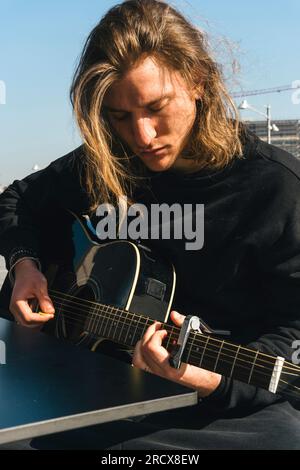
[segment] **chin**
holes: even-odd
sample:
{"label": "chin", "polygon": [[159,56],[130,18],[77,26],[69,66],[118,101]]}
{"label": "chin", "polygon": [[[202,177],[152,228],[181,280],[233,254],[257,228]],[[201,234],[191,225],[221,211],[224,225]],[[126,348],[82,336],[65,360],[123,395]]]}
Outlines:
{"label": "chin", "polygon": [[149,161],[151,160],[147,161],[144,159],[143,158],[143,162],[147,168],[154,172],[158,172],[165,171],[169,170],[173,165],[174,163],[172,159],[168,158],[169,159],[160,159]]}

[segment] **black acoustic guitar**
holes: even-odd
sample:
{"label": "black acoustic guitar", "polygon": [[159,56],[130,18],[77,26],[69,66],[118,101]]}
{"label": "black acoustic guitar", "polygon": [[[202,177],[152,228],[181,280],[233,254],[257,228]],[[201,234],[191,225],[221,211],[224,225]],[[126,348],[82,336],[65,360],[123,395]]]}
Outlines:
{"label": "black acoustic guitar", "polygon": [[[78,344],[85,344],[94,349],[105,338],[132,349],[145,332],[148,326],[155,320],[162,322],[162,327],[169,333],[163,346],[170,352],[175,347],[180,333],[180,328],[167,324],[175,290],[176,276],[173,266],[157,256],[147,247],[126,241],[120,241],[98,244],[94,240],[85,221],[72,214],[68,239],[68,261],[60,264],[51,264],[47,270],[49,286],[49,294],[55,306],[55,332],[58,337],[66,338]],[[182,358],[183,362],[215,372],[297,400],[300,396],[300,367],[284,359],[234,344],[204,332],[190,332]]]}

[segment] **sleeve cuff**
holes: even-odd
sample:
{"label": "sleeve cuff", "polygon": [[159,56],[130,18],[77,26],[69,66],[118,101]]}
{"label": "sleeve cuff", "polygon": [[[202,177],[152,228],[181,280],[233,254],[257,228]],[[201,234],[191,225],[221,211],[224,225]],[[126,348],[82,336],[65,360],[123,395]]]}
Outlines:
{"label": "sleeve cuff", "polygon": [[8,277],[12,286],[13,286],[15,281],[14,274],[14,269],[16,265],[20,262],[25,259],[27,259],[31,260],[35,262],[39,270],[41,271],[41,264],[37,256],[33,251],[21,248],[13,251],[13,252],[9,259],[9,266]]}

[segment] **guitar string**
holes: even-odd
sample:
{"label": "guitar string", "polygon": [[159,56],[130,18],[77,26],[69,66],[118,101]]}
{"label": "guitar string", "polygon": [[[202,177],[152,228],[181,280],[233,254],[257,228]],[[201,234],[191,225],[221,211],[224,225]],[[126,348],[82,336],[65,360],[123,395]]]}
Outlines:
{"label": "guitar string", "polygon": [[[279,384],[280,385],[284,384],[284,393],[285,395],[299,399],[299,387],[298,387],[283,380],[280,375]],[[263,372],[258,370],[255,374],[263,376],[261,377],[256,377],[256,385],[266,389],[268,388],[269,380],[267,384],[265,380],[266,378],[270,379],[270,376],[268,376]],[[249,377],[249,368],[239,364],[239,369],[245,369],[246,372],[240,371],[239,379],[242,380],[242,377],[244,377],[244,382],[249,383],[248,379]],[[69,320],[72,324],[77,323],[83,324],[81,320],[74,320],[73,316],[69,317],[64,314],[64,318],[67,318],[67,323]],[[96,339],[99,339],[99,335],[95,335],[93,332],[88,334]],[[231,361],[222,360],[223,363],[227,364],[232,365]],[[215,357],[209,356],[208,358],[215,362]],[[234,378],[234,373],[229,376]],[[193,358],[193,354],[189,356]],[[198,356],[195,357],[198,359]]]}
{"label": "guitar string", "polygon": [[[131,326],[133,322],[127,322],[121,319],[117,319],[115,314],[111,315],[110,316],[110,312],[104,312],[108,315],[106,316],[102,316],[100,317],[102,321],[102,326],[99,328],[101,329],[104,321],[112,320],[116,320],[116,324],[117,323],[121,322],[121,327],[127,326]],[[73,310],[69,310],[65,308],[64,309],[62,313],[66,312],[71,314],[70,318],[74,317],[76,315],[77,318],[85,320],[89,317],[86,316],[78,313],[74,313],[74,309],[78,307],[73,307]],[[193,341],[193,345],[198,345],[207,343],[207,339],[203,339],[200,335],[198,339],[196,335],[196,338],[192,339],[189,341]],[[136,324],[136,329],[143,330],[145,331],[146,327],[151,325],[154,322],[150,319],[146,319],[147,323],[145,327],[137,325]],[[249,355],[248,355],[242,351],[239,354],[239,356],[244,356],[248,359],[238,359],[243,361],[248,363],[249,361]],[[177,327],[173,327],[172,325],[164,324],[167,330],[172,329],[177,329]],[[231,353],[232,353],[232,350],[227,348],[223,346],[222,351],[227,351]],[[213,352],[217,352],[218,348],[217,344],[215,349],[209,348]],[[105,325],[103,332],[102,332],[104,336],[108,333],[105,330],[107,325]],[[229,343],[224,342],[223,344],[226,346],[231,346],[231,344]],[[229,356],[227,357],[234,358],[236,354],[232,354],[234,355],[226,355]],[[176,331],[174,331],[176,337],[174,339],[178,339],[178,334],[176,335]],[[261,362],[270,365],[264,360],[259,361]],[[271,363],[271,368],[268,370],[273,370],[274,364],[272,365]],[[209,337],[210,342],[211,340],[215,341],[215,338],[213,338]],[[233,345],[232,345],[235,349],[239,346]],[[261,364],[260,367],[267,367],[265,366]],[[144,317],[140,317],[144,320],[146,318]],[[255,350],[252,354],[256,354]],[[273,361],[275,361],[275,358],[273,358]],[[110,330],[113,327],[111,326]],[[171,338],[172,341],[173,339],[174,338]],[[139,323],[138,320],[137,323]],[[100,326],[99,323],[98,326]],[[142,337],[142,335],[139,336]],[[223,352],[222,353],[223,356]]]}
{"label": "guitar string", "polygon": [[[265,378],[270,379],[270,375],[268,375],[262,371],[258,370],[256,372],[257,375],[261,375],[261,377],[257,377],[257,383],[258,383],[262,384],[265,388],[267,386]],[[64,314],[64,318],[66,318],[68,323],[82,325],[82,321],[80,320],[74,320],[73,316],[68,316]],[[239,369],[243,369],[245,370],[240,372],[244,372],[245,382],[249,381],[245,379],[247,378],[248,380],[249,376],[249,367],[244,366],[238,363]],[[215,364],[215,356],[212,356],[208,354],[206,354],[205,358],[209,360],[213,364]],[[198,356],[194,354],[190,354],[189,357],[199,363],[199,356]],[[232,362],[231,361],[227,361],[224,359],[222,359],[222,363],[225,364],[232,366]],[[94,337],[99,339],[99,334],[97,337],[94,333],[90,334]],[[241,359],[238,359],[239,363],[241,361],[247,363],[249,362]],[[214,352],[214,350],[207,348],[205,352],[210,351]],[[261,366],[259,367],[265,368],[265,366]],[[240,374],[240,377],[242,377],[242,374]],[[269,384],[269,379],[268,382]]]}
{"label": "guitar string", "polygon": [[[59,300],[63,300],[63,296],[68,297],[73,300],[69,300],[65,299],[69,302],[75,303],[75,305],[83,306],[89,308],[87,304],[91,304],[99,308],[100,307],[107,308],[111,309],[111,312],[106,312],[113,314],[130,314],[132,317],[137,316],[146,320],[151,321],[156,321],[139,314],[133,313],[129,311],[125,311],[124,309],[111,305],[98,303],[98,302],[91,301],[84,299],[80,299],[77,297],[58,291],[52,290],[53,293],[56,292],[61,296]],[[268,359],[274,359],[274,356],[269,356],[271,355],[261,352],[260,353],[261,356],[265,356]],[[243,349],[248,351],[255,354],[255,351],[243,346]],[[97,313],[93,314],[92,312],[89,312],[89,315],[94,315],[97,317],[103,318]],[[216,342],[221,343],[223,341],[216,338],[211,338]],[[226,343],[229,345],[237,346],[231,343]],[[299,370],[300,372],[300,367],[295,366]],[[179,327],[174,327],[176,328],[180,331]],[[162,323],[164,322],[159,322]]]}
{"label": "guitar string", "polygon": [[[273,370],[273,368],[272,368],[270,369],[269,370],[269,375],[268,375],[261,371],[257,370],[255,374],[260,374],[269,379],[270,379],[270,374]],[[191,358],[195,360],[196,360],[197,364],[202,365],[201,364],[201,362],[199,363],[199,355],[191,354],[190,353],[188,359]],[[75,323],[74,318],[74,312],[72,311],[68,311],[68,313],[71,313],[71,316],[64,315],[65,318],[69,318],[71,321]],[[239,364],[239,367],[244,369],[249,373],[249,367],[241,366],[243,365]],[[239,362],[243,361],[244,363],[249,364],[249,361],[242,359],[243,358],[238,358]],[[230,358],[235,358],[235,356],[231,356],[227,354],[222,353],[223,356],[226,356]],[[215,356],[209,356],[209,360],[210,359],[210,357],[215,365]],[[232,365],[232,362],[226,361],[224,358],[221,362],[226,363]],[[214,349],[210,348],[206,348],[206,351],[216,352]],[[258,364],[257,363],[258,367],[263,368],[267,370],[268,369],[264,366]],[[248,373],[245,377],[249,378],[249,374]],[[172,340],[172,337],[169,337],[169,341]],[[79,323],[82,324],[81,320],[79,320]],[[98,337],[102,334],[101,333],[100,331]],[[206,355],[206,359],[207,357],[209,355]],[[189,343],[186,345],[189,346]],[[140,337],[142,336],[141,334]]]}
{"label": "guitar string", "polygon": [[281,381],[289,386],[293,386],[299,393],[300,391],[300,387],[293,385],[292,385],[287,382],[283,380]]}
{"label": "guitar string", "polygon": [[[81,306],[89,308],[86,304],[90,303],[98,308],[103,307],[107,309],[111,309],[111,312],[106,311],[105,313],[115,315],[115,313],[121,313],[126,314],[126,320],[129,314],[133,317],[138,315],[113,306],[101,304],[96,302],[89,301],[84,299],[78,299],[77,297],[71,296],[68,294],[62,293],[58,291],[52,290],[53,293],[56,292],[63,296],[63,297],[55,296],[60,300],[64,300],[65,297],[70,297],[72,300],[65,299],[70,303],[73,303],[80,308]],[[259,358],[260,362],[273,362],[276,358],[267,354],[260,352],[260,356],[266,357],[269,361],[265,361],[261,358]],[[283,367],[300,373],[300,368],[295,365],[291,364],[287,365],[287,364]],[[96,318],[103,318],[100,314],[90,312],[88,316],[93,316]],[[251,352],[253,355],[256,352],[243,346],[243,350]],[[140,315],[141,318],[151,322],[150,324],[155,320],[148,319],[142,315]],[[209,338],[218,343],[222,343],[222,341],[216,338]],[[228,342],[223,342],[228,346],[237,347],[237,346],[233,344]],[[201,336],[195,341],[201,341],[201,343],[206,342]],[[84,319],[87,315],[82,315]],[[246,352],[242,353],[246,356]],[[128,324],[130,325],[130,321]]]}
{"label": "guitar string", "polygon": [[[129,314],[132,318],[137,317],[142,319],[147,322],[150,322],[149,325],[153,323],[155,320],[146,317],[142,315],[130,312],[110,305],[106,305],[95,302],[86,301],[85,299],[80,299],[80,302],[78,302],[77,297],[70,296],[63,293],[63,296],[67,296],[74,300],[66,300],[70,303],[73,303],[80,308],[81,306],[86,307],[86,302],[91,303],[99,308],[100,307],[111,310],[110,313],[107,309],[104,313],[113,315],[109,318],[114,318],[115,314],[124,314],[120,317],[125,316],[127,320]],[[89,310],[88,314],[97,318],[103,319],[103,316],[99,315],[99,313],[94,313]],[[260,352],[261,355],[266,357],[269,360],[274,360],[274,357]],[[219,338],[210,337],[210,339],[217,343],[221,343],[224,341],[217,339]],[[179,335],[180,328],[160,322],[164,325],[173,327],[177,331]],[[255,355],[256,351],[243,347],[244,350],[250,352]],[[229,346],[238,347],[237,345],[227,342],[225,343]],[[56,296],[59,300],[63,300],[64,297]],[[125,325],[130,325],[131,322],[127,323],[125,321]],[[53,292],[57,292],[61,294],[59,291],[51,291]],[[81,317],[86,318],[85,314]],[[201,343],[205,340],[201,339]]]}
{"label": "guitar string", "polygon": [[[106,311],[105,313],[109,314],[111,313],[114,319],[114,313],[120,311],[120,310],[113,307],[106,305],[105,304],[105,308],[109,308],[113,310],[115,310],[115,312],[111,312]],[[290,363],[291,367],[290,366],[289,369],[298,372],[300,368],[291,364]],[[121,310],[121,312],[126,313],[126,319],[128,315],[135,316],[137,315],[130,312],[124,311]],[[262,353],[262,355],[267,356],[270,363],[270,360],[275,360],[274,356],[268,356]],[[107,320],[111,318],[106,318],[102,316],[99,316],[99,314],[95,316],[99,319],[99,317],[101,318],[103,323],[104,318]],[[221,343],[221,341],[214,338],[210,338],[210,340],[212,340],[215,342]],[[141,316],[140,318],[147,321],[152,321],[152,319],[146,319],[146,317]],[[232,347],[237,347],[236,345],[229,343],[224,343]],[[255,351],[247,349],[248,348],[244,348],[242,349],[250,351],[254,355]],[[72,303],[79,304],[79,302],[72,301]],[[201,342],[205,341],[202,337]],[[266,362],[261,359],[259,360],[262,362]],[[97,303],[96,303],[97,306],[102,305]],[[83,315],[84,319],[87,315]],[[287,366],[286,369],[288,369],[289,368]],[[124,322],[123,320],[123,324],[124,326]],[[132,322],[128,324],[130,325]]]}

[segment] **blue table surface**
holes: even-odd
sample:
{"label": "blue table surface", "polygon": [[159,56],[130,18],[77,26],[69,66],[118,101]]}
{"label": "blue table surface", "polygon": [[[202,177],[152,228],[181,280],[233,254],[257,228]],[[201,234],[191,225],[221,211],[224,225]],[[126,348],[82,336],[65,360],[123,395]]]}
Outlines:
{"label": "blue table surface", "polygon": [[140,403],[169,398],[170,408],[176,407],[172,401],[179,397],[186,396],[189,405],[196,403],[196,392],[171,382],[146,373],[116,359],[75,346],[67,341],[59,340],[39,331],[26,328],[0,318],[0,338],[3,353],[5,346],[6,358],[6,364],[0,364],[0,430],[59,418],[66,416]]}

